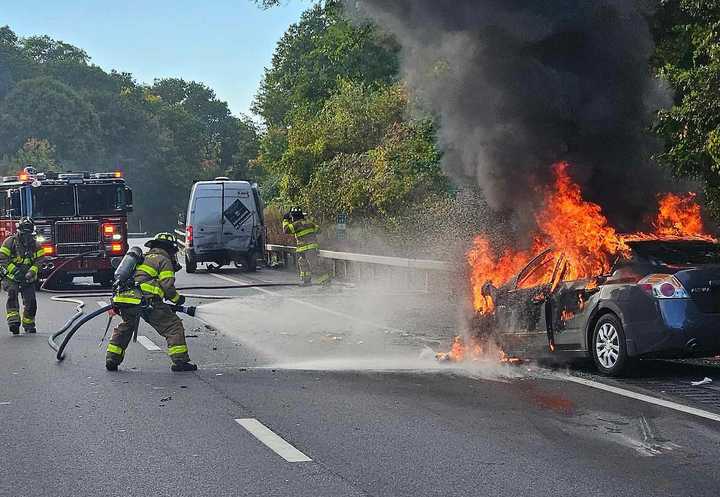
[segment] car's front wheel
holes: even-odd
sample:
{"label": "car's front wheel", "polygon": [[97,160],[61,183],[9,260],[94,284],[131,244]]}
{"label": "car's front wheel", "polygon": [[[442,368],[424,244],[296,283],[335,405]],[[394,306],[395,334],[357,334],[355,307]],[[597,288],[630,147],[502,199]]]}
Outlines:
{"label": "car's front wheel", "polygon": [[620,321],[614,314],[606,314],[599,319],[595,326],[592,338],[591,349],[592,356],[596,366],[600,373],[610,376],[618,376],[622,374],[628,366],[629,360],[627,353],[627,346],[624,331]]}

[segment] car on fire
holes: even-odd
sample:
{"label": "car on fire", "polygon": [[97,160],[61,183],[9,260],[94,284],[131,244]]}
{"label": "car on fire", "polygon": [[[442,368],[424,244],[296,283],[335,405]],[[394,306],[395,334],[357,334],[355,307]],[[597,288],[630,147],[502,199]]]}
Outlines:
{"label": "car on fire", "polygon": [[720,353],[720,244],[708,237],[666,238],[627,237],[628,250],[616,259],[607,273],[589,279],[566,280],[567,261],[564,255],[552,249],[542,251],[511,279],[497,288],[488,282],[482,289],[483,296],[492,299],[494,311],[475,315],[473,326],[478,337],[493,336],[508,353],[514,355],[590,356],[601,374],[616,376],[623,374],[634,360],[640,358],[674,358],[715,356]]}

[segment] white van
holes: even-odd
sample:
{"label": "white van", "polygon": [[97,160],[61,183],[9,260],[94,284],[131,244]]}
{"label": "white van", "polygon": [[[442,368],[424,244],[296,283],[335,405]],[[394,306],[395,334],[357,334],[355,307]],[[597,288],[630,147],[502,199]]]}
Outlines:
{"label": "white van", "polygon": [[188,273],[194,273],[199,263],[206,263],[208,270],[215,270],[232,262],[237,266],[242,265],[247,271],[255,271],[258,257],[262,257],[265,241],[265,226],[263,216],[263,206],[257,185],[244,181],[232,181],[224,177],[220,177],[212,181],[201,181],[194,184],[189,202],[185,224],[186,234],[185,265]]}

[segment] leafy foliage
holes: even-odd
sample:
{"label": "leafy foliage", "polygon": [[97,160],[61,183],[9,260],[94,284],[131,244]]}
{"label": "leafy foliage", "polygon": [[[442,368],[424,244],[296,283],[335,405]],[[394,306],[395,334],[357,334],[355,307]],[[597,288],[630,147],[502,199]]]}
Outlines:
{"label": "leafy foliage", "polygon": [[341,81],[348,80],[375,85],[387,84],[397,80],[398,68],[398,46],[393,40],[380,34],[372,24],[354,25],[343,16],[343,9],[339,1],[328,1],[323,5],[317,4],[304,13],[299,23],[292,25],[278,43],[273,58],[271,67],[266,71],[256,98],[253,110],[261,116],[268,126],[280,126],[290,124],[294,112],[314,113],[320,110],[325,100],[337,91]]}
{"label": "leafy foliage", "polygon": [[668,0],[663,2],[655,22],[656,37],[658,46],[655,61],[660,75],[670,82],[675,91],[675,102],[672,107],[659,113],[656,129],[666,141],[665,151],[657,157],[660,163],[671,169],[676,175],[700,180],[706,187],[708,205],[717,218],[720,214],[720,4],[712,0]]}
{"label": "leafy foliage", "polygon": [[402,223],[403,214],[431,198],[447,198],[448,183],[439,166],[440,154],[435,143],[435,129],[432,119],[409,117],[411,104],[405,86],[399,82],[398,47],[394,41],[381,34],[371,24],[355,24],[345,18],[341,2],[329,1],[310,8],[296,25],[291,26],[278,44],[271,67],[267,70],[255,102],[255,108],[265,121],[267,129],[261,140],[259,156],[255,166],[262,171],[265,196],[277,206],[300,205],[323,224],[333,223],[338,213],[348,213],[356,224],[378,225],[381,230]]}

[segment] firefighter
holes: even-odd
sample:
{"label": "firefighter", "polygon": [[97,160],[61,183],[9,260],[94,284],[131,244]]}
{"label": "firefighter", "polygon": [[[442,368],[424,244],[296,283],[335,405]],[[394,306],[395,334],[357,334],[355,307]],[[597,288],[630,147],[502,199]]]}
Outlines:
{"label": "firefighter", "polygon": [[123,360],[127,348],[139,325],[141,317],[166,339],[168,347],[168,353],[172,361],[171,369],[176,372],[197,370],[197,366],[190,361],[183,324],[165,300],[181,305],[185,302],[185,297],[179,294],[175,288],[175,272],[182,268],[177,261],[178,244],[173,234],[167,233],[159,233],[144,245],[150,249],[144,256],[143,262],[136,266],[133,278],[134,286],[116,294],[112,300],[123,321],[114,330],[107,349],[106,358],[106,368],[110,371],[116,371]]}
{"label": "firefighter", "polygon": [[[26,333],[36,333],[36,327],[35,318],[37,310],[35,287],[40,266],[44,257],[44,251],[38,244],[35,238],[35,224],[30,218],[23,218],[16,224],[17,232],[5,239],[0,249],[0,275],[2,279],[2,285],[8,295],[6,304],[7,314],[7,321],[10,332],[14,335],[19,334],[21,322]],[[18,294],[22,296],[24,310],[21,318]]]}
{"label": "firefighter", "polygon": [[283,232],[294,235],[296,243],[297,264],[300,278],[303,285],[307,285],[311,284],[314,278],[315,283],[322,284],[328,284],[331,278],[331,274],[325,263],[319,256],[319,245],[317,241],[317,236],[320,231],[319,227],[314,222],[307,220],[304,212],[298,207],[294,207],[284,216],[283,223]]}

